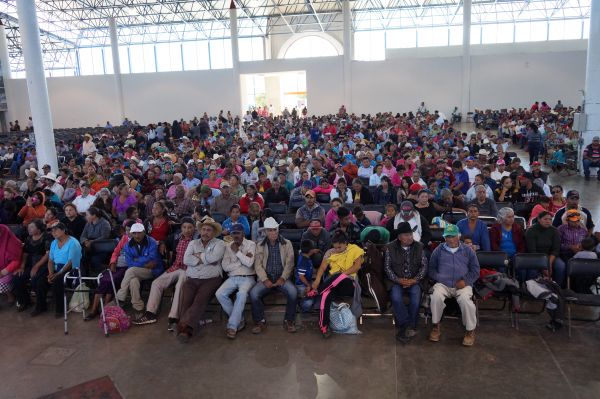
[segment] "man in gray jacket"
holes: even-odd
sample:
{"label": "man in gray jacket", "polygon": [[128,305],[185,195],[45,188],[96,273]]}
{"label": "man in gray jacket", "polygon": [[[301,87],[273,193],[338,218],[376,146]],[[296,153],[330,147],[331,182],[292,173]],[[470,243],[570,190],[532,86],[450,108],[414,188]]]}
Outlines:
{"label": "man in gray jacket", "polygon": [[450,224],[445,228],[443,235],[445,242],[436,248],[432,253],[429,264],[429,277],[435,282],[430,302],[433,328],[428,339],[433,342],[438,342],[441,334],[440,323],[447,298],[456,298],[462,314],[462,321],[466,328],[466,332],[462,344],[466,346],[473,346],[475,339],[475,330],[477,322],[476,308],[472,299],[473,291],[472,287],[479,276],[480,268],[479,263],[474,251],[460,242],[460,233],[457,226]]}
{"label": "man in gray jacket", "polygon": [[200,238],[189,243],[186,249],[184,257],[184,263],[187,267],[186,272],[186,280],[182,288],[182,296],[180,313],[181,317],[177,327],[177,337],[180,342],[187,343],[197,328],[200,320],[209,302],[222,282],[222,270],[221,263],[225,250],[225,245],[223,241],[216,238],[222,231],[221,225],[209,217],[205,217],[196,225],[200,231]]}

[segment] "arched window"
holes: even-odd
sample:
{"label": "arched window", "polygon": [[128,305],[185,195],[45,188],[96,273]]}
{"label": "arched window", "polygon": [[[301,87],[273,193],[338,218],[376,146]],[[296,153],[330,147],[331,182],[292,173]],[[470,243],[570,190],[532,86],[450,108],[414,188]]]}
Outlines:
{"label": "arched window", "polygon": [[341,53],[332,42],[322,37],[314,35],[309,35],[300,38],[292,42],[285,50],[283,58],[287,59],[298,58],[316,57],[337,56]]}

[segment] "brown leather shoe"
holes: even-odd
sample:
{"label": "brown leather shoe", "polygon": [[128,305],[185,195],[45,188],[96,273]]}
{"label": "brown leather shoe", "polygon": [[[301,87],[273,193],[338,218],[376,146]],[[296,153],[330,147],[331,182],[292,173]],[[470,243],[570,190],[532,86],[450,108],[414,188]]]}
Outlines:
{"label": "brown leather shoe", "polygon": [[429,336],[429,340],[433,342],[437,342],[440,340],[441,332],[440,325],[438,324],[434,324],[431,331]]}
{"label": "brown leather shoe", "polygon": [[255,322],[254,326],[251,331],[254,334],[259,334],[263,332],[266,328],[267,327],[266,323],[267,322],[263,320],[259,322]]}
{"label": "brown leather shoe", "polygon": [[288,333],[293,333],[297,332],[297,329],[294,321],[289,321],[285,320],[284,323],[284,329],[286,329]]}
{"label": "brown leather shoe", "polygon": [[462,345],[468,347],[473,346],[475,341],[475,330],[470,330],[472,331],[466,331],[466,332],[463,339]]}

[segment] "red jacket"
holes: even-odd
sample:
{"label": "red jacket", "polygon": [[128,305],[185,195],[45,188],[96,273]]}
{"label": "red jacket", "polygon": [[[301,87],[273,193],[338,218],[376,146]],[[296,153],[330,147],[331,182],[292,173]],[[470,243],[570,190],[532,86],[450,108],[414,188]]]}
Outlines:
{"label": "red jacket", "polygon": [[[512,237],[516,247],[518,253],[526,253],[525,242],[523,230],[517,223],[514,223],[512,227]],[[501,251],[500,244],[502,237],[502,229],[501,224],[497,223],[490,226],[490,242],[492,251]]]}

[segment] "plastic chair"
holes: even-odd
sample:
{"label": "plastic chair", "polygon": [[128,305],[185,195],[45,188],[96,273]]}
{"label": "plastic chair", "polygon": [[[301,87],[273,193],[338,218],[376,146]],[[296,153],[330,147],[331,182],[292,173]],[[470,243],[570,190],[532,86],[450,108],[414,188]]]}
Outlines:
{"label": "plastic chair", "polygon": [[[600,259],[570,259],[567,264],[567,288],[571,291],[572,282],[572,278],[580,278],[585,277],[595,281],[600,277]],[[581,306],[594,307],[600,307],[600,295],[572,292],[570,292],[567,298],[567,309],[568,331],[569,337],[571,337],[572,320],[595,322],[600,321],[600,312],[597,318],[593,319],[572,319],[571,308],[573,304]]]}
{"label": "plastic chair", "polygon": [[447,212],[443,214],[442,213],[442,218],[447,222],[452,224],[456,224],[459,221],[466,218],[467,216],[466,212]]}
{"label": "plastic chair", "polygon": [[296,227],[296,216],[293,212],[289,214],[278,214],[274,215],[275,220],[280,223],[280,228],[287,229],[295,229]]}
{"label": "plastic chair", "polygon": [[274,214],[284,214],[288,213],[288,208],[286,204],[274,203],[269,203],[267,207],[268,208],[272,210]]}
{"label": "plastic chair", "polygon": [[[535,270],[541,273],[545,270],[548,271],[549,265],[548,257],[546,254],[536,253],[519,253],[514,256],[513,265],[513,275],[518,277],[519,271],[524,270],[524,271]],[[541,310],[537,312],[513,312],[514,314],[515,329],[519,330],[519,323],[518,315],[519,313],[534,314],[541,314],[544,310],[546,306],[542,306]],[[531,301],[545,302],[544,300],[540,300],[528,294],[521,294],[521,298]]]}
{"label": "plastic chair", "polygon": [[280,229],[279,234],[283,237],[291,241],[293,244],[296,243],[300,244],[302,235],[305,231],[302,229]]}

